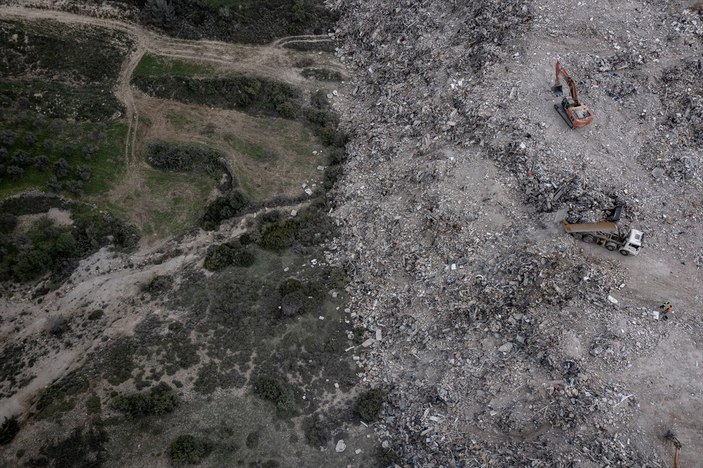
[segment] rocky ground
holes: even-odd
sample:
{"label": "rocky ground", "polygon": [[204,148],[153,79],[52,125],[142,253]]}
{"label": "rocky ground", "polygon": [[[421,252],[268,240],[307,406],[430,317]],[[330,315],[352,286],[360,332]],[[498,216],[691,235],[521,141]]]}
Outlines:
{"label": "rocky ground", "polygon": [[[668,466],[674,449],[663,437],[671,429],[682,443],[683,466],[695,466],[703,451],[703,406],[701,320],[702,244],[700,237],[703,115],[700,59],[703,48],[703,9],[693,1],[578,1],[424,2],[347,0],[333,4],[343,12],[337,35],[346,41],[338,54],[354,76],[351,95],[336,97],[351,138],[344,178],[337,187],[338,204],[333,214],[344,232],[334,251],[353,275],[351,313],[374,340],[361,357],[364,380],[391,392],[376,434],[413,466]],[[565,236],[558,220],[596,220],[618,203],[627,204],[621,223],[644,230],[647,244],[640,257],[625,257]],[[590,127],[570,131],[552,107],[559,99],[551,91],[557,58],[570,71],[596,118]],[[666,299],[675,306],[672,320],[655,320],[652,313]]]}

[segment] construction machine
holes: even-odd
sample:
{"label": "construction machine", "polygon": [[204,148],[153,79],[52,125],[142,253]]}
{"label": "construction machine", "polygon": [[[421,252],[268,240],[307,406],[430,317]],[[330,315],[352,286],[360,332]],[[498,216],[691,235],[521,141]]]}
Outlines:
{"label": "construction machine", "polygon": [[670,430],[664,435],[665,439],[673,444],[674,448],[674,452],[672,468],[680,468],[680,452],[682,445],[674,433]]}
{"label": "construction machine", "polygon": [[605,246],[606,249],[610,251],[618,250],[624,256],[632,255],[634,256],[638,255],[643,245],[644,239],[644,233],[633,228],[624,234],[615,222],[609,221],[603,221],[595,223],[570,223],[562,221],[565,232],[587,243],[594,243]]}
{"label": "construction machine", "polygon": [[555,65],[556,73],[555,84],[552,89],[558,95],[563,95],[563,89],[561,83],[561,76],[566,82],[570,91],[570,97],[564,96],[560,104],[555,104],[554,108],[565,121],[571,129],[576,128],[584,127],[590,124],[593,119],[593,114],[589,107],[579,99],[575,83],[568,73],[566,69],[562,67],[558,60]]}

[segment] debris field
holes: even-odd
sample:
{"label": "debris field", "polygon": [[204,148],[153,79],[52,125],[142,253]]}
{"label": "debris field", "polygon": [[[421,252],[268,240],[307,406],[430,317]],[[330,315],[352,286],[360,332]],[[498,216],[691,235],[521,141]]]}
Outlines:
{"label": "debris field", "polygon": [[[343,234],[329,249],[330,260],[343,264],[352,277],[350,314],[367,332],[358,372],[364,383],[390,392],[375,434],[409,466],[669,466],[675,449],[664,437],[671,429],[681,443],[682,466],[695,466],[703,453],[703,351],[701,309],[703,240],[699,232],[703,215],[702,167],[703,135],[703,4],[689,1],[631,0],[430,2],[337,0],[342,16],[335,35],[344,42],[338,53],[352,77],[346,92],[334,98],[350,140],[344,175],[336,187],[334,216]],[[619,225],[640,229],[647,235],[641,255],[626,257],[566,235],[558,221],[596,222],[617,205],[625,206]],[[567,68],[595,117],[590,126],[570,130],[552,106],[562,100],[552,92],[557,59]],[[657,319],[660,303],[669,300],[675,309],[670,320]]]}

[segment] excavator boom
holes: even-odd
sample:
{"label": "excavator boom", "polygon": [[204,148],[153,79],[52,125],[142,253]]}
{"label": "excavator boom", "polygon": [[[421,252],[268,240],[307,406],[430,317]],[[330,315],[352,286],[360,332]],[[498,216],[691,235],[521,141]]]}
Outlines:
{"label": "excavator boom", "polygon": [[557,61],[555,66],[556,76],[554,89],[561,89],[561,84],[560,77],[563,77],[567,84],[569,88],[571,97],[573,100],[574,106],[579,106],[581,105],[578,99],[578,95],[575,83],[568,73],[568,71],[563,67],[561,65],[559,61]]}
{"label": "excavator boom", "polygon": [[562,94],[561,78],[563,77],[569,87],[570,97],[564,97],[559,105],[555,104],[555,109],[571,128],[588,126],[593,120],[593,114],[588,106],[579,100],[575,83],[568,73],[566,69],[562,67],[558,60],[555,66],[555,84],[553,89],[557,94]]}

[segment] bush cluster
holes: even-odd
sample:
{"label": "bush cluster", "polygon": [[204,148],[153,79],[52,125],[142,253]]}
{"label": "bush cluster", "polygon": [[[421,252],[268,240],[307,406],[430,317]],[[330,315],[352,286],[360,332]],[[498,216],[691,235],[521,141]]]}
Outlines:
{"label": "bush cluster", "polygon": [[382,389],[376,388],[367,391],[358,396],[355,402],[354,409],[355,412],[362,421],[367,422],[374,421],[378,416],[382,408],[386,395],[386,394]]}
{"label": "bush cluster", "polygon": [[0,426],[0,445],[4,445],[9,444],[13,440],[20,429],[18,421],[16,417],[12,417],[10,418],[5,418],[3,422]]}
{"label": "bush cluster", "polygon": [[295,402],[293,392],[283,383],[276,378],[264,376],[257,379],[254,385],[254,393],[261,398],[274,403],[278,411],[282,413],[289,413],[293,411],[295,407]]}
{"label": "bush cluster", "polygon": [[246,196],[238,190],[232,190],[229,194],[219,197],[208,206],[202,218],[201,223],[202,227],[207,230],[213,230],[217,228],[222,221],[245,213],[250,210],[252,206]]}
{"label": "bush cluster", "polygon": [[158,415],[163,415],[171,412],[177,407],[179,400],[178,396],[174,390],[167,384],[162,382],[147,393],[139,393],[128,395],[118,395],[112,398],[112,404],[113,408],[125,414],[128,418],[133,419],[147,416]]}
{"label": "bush cluster", "polygon": [[209,247],[204,262],[204,267],[211,271],[217,271],[229,266],[248,267],[254,264],[256,259],[256,255],[252,249],[241,245],[240,241],[236,240],[231,242]]}
{"label": "bush cluster", "polygon": [[302,76],[309,79],[314,79],[320,81],[327,81],[340,82],[343,78],[341,74],[337,71],[321,68],[304,68],[301,72]]}
{"label": "bush cluster", "polygon": [[257,114],[263,114],[289,118],[295,117],[298,107],[295,102],[299,95],[298,91],[286,84],[258,77],[234,76],[218,78],[198,78],[182,76],[163,75],[161,76],[136,76],[133,81],[135,85],[148,94],[160,98],[177,100],[188,103],[235,109]]}
{"label": "bush cluster", "polygon": [[149,144],[147,155],[147,160],[150,165],[156,168],[172,171],[182,172],[191,171],[195,169],[200,169],[212,174],[216,173],[220,164],[218,160],[224,155],[215,150],[204,146],[188,144],[184,144],[161,141],[156,141]]}
{"label": "bush cluster", "polygon": [[171,460],[177,463],[192,464],[196,464],[208,456],[211,450],[210,444],[206,441],[197,438],[189,434],[178,436],[170,445],[168,452]]}
{"label": "bush cluster", "polygon": [[172,35],[189,39],[214,39],[233,42],[256,43],[268,43],[278,37],[306,34],[322,34],[332,27],[338,18],[338,14],[326,8],[322,0],[260,0],[253,2],[223,2],[180,0],[128,0],[142,7],[142,21],[160,28]]}

